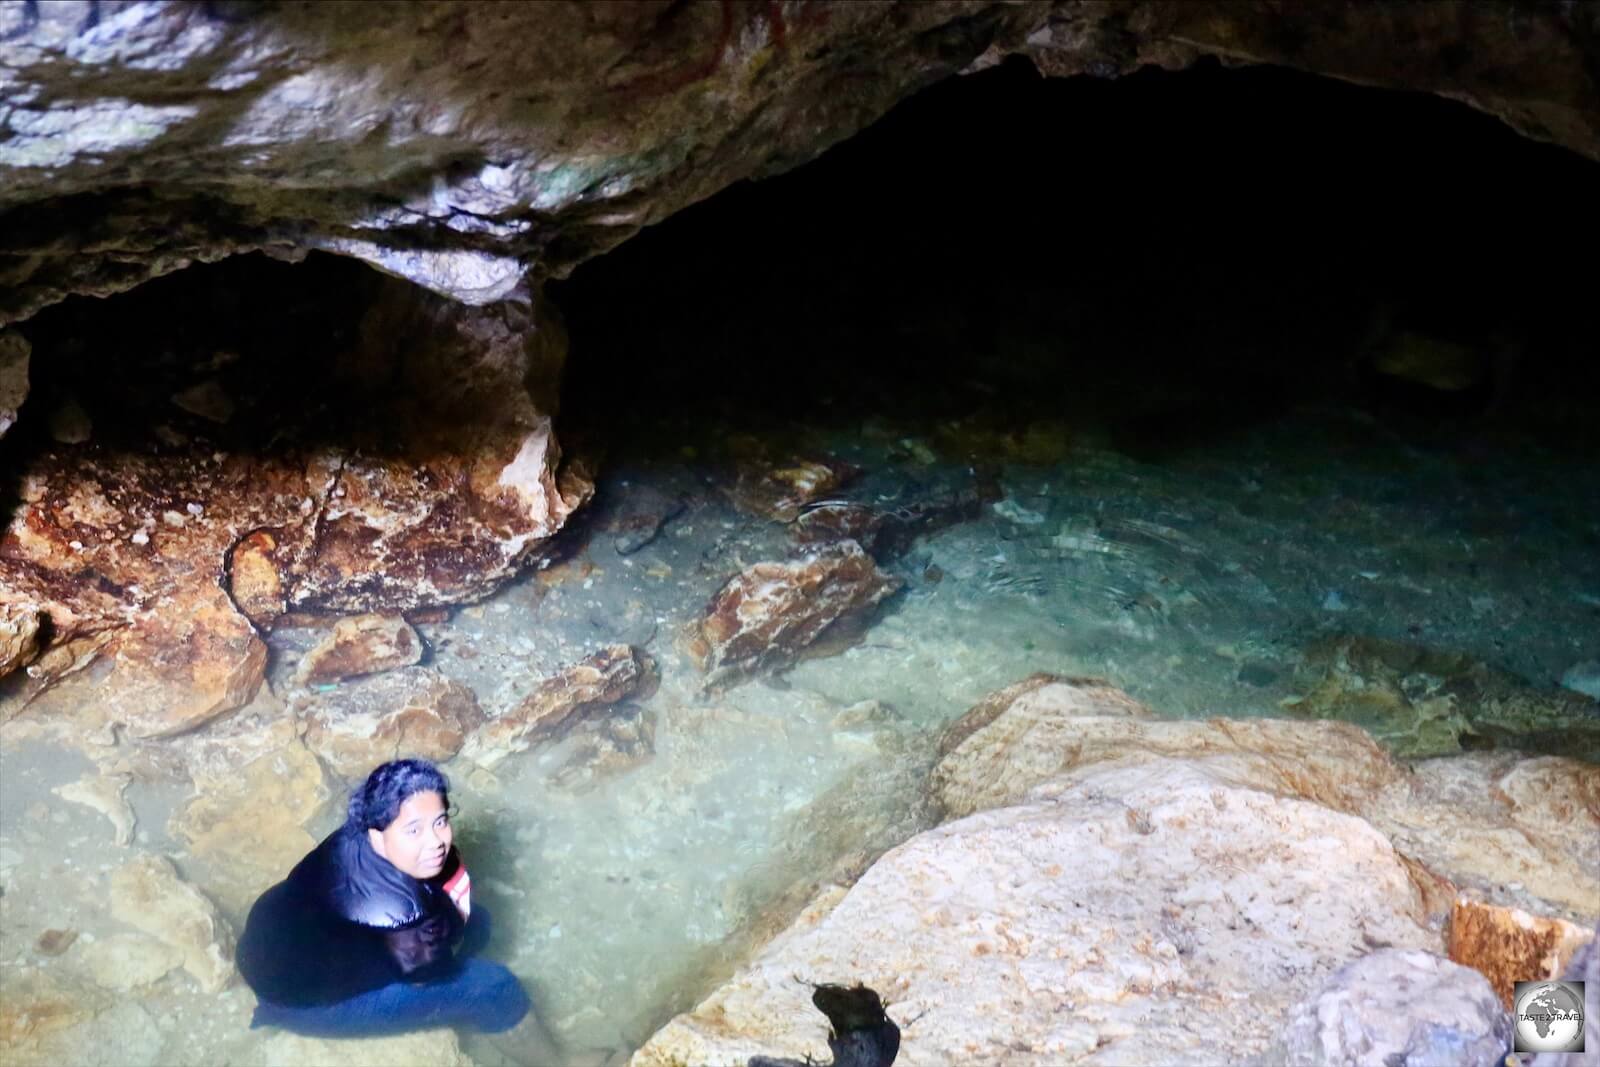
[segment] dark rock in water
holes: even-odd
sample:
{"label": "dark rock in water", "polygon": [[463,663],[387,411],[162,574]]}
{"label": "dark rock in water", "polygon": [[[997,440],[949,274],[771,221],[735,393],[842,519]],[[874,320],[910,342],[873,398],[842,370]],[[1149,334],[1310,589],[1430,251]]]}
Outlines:
{"label": "dark rock in water", "polygon": [[[900,1029],[886,1014],[881,998],[875,991],[858,983],[849,987],[833,984],[821,984],[816,987],[812,999],[817,1008],[828,1017],[831,1026],[828,1043],[833,1054],[832,1067],[889,1067],[897,1058],[900,1042]],[[748,1067],[830,1067],[805,1061],[756,1055],[748,1060]]]}
{"label": "dark rock in water", "polygon": [[686,501],[648,488],[637,490],[624,505],[613,527],[616,532],[614,547],[619,555],[626,556],[638,551],[655,540],[666,523],[684,512],[687,506]]}

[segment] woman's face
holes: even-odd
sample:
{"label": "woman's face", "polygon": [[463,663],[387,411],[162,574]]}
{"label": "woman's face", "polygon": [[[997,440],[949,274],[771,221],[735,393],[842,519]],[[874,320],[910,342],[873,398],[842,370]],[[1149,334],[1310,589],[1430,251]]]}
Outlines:
{"label": "woman's face", "polygon": [[452,830],[442,797],[436,791],[414,793],[403,802],[395,819],[384,830],[368,829],[369,840],[373,849],[401,871],[417,879],[431,878],[441,872],[452,842]]}

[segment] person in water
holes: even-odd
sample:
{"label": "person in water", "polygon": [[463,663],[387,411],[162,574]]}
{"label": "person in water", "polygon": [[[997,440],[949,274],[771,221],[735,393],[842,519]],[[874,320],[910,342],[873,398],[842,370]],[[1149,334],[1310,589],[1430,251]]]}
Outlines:
{"label": "person in water", "polygon": [[326,1037],[379,1036],[447,1025],[488,1034],[502,1052],[523,1063],[550,1064],[559,1058],[520,981],[504,966],[477,956],[488,941],[489,917],[481,905],[472,904],[469,875],[453,842],[446,776],[425,760],[398,760],[378,766],[351,796],[347,820],[295,866],[285,880],[271,887],[253,904],[237,949],[238,968],[259,999],[252,1026],[272,1025],[307,1035]]}

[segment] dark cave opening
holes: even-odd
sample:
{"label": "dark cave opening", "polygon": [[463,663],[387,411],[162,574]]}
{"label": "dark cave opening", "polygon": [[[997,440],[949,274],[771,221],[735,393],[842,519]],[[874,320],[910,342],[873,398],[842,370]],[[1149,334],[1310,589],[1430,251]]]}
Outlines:
{"label": "dark cave opening", "polygon": [[1209,442],[1303,404],[1346,404],[1429,436],[1527,430],[1564,447],[1593,447],[1592,273],[1578,259],[1600,239],[1600,216],[1586,206],[1596,166],[1566,150],[1527,141],[1494,119],[1442,97],[1361,87],[1275,68],[1228,68],[1211,61],[1179,74],[1152,69],[1113,81],[1041,78],[1023,61],[932,87],[817,161],[778,178],[738,185],[665,221],[551,286],[574,337],[563,406],[570,420],[659,440],[661,418],[760,427],[890,415],[915,420],[972,418],[1021,427],[1044,414],[1099,426],[1123,450],[1153,459]]}
{"label": "dark cave opening", "polygon": [[382,276],[358,261],[317,253],[291,265],[257,253],[186,268],[108,298],[74,296],[38,314],[18,327],[34,348],[34,378],[26,410],[8,447],[26,451],[93,441],[95,447],[180,454],[201,446],[256,452],[284,443],[313,445],[338,440],[361,411],[378,408],[398,361],[376,377],[360,356],[362,321],[384,283]]}

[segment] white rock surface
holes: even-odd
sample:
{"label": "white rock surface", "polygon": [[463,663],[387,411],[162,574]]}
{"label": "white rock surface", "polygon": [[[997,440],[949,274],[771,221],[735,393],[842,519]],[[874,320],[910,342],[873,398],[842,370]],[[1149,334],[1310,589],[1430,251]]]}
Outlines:
{"label": "white rock surface", "polygon": [[1341,968],[1316,996],[1294,1009],[1286,1031],[1284,1051],[1280,1061],[1293,1067],[1493,1067],[1503,1062],[1511,1046],[1511,1018],[1484,975],[1428,952],[1390,949],[1376,952]]}
{"label": "white rock surface", "polygon": [[904,1033],[898,1064],[1217,1063],[1262,1053],[1277,1038],[1283,1015],[1340,964],[1378,944],[1433,948],[1439,938],[1419,922],[1423,910],[1406,868],[1385,839],[1365,821],[1307,802],[1228,784],[1195,765],[1155,757],[1140,765],[1097,768],[1028,803],[979,813],[916,837],[880,860],[830,911],[824,899],[730,983],[658,1033],[634,1059],[636,1067],[675,1063],[740,1064],[753,1053],[827,1056],[807,989],[794,980],[864,982],[885,996]]}

